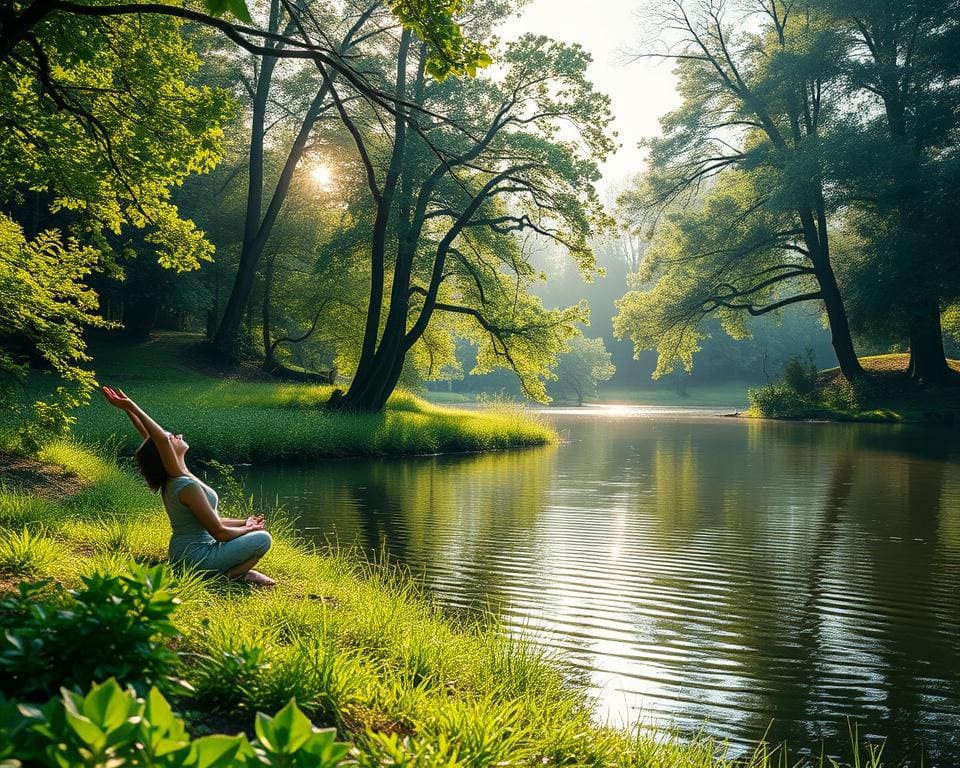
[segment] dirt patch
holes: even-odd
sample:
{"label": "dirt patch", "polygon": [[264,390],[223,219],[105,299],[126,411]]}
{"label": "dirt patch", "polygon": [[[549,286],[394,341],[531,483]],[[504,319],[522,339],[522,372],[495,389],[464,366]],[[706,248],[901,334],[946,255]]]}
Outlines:
{"label": "dirt patch", "polygon": [[28,457],[0,451],[0,479],[5,487],[53,500],[62,500],[82,490],[90,484],[74,473],[55,465],[44,463]]}

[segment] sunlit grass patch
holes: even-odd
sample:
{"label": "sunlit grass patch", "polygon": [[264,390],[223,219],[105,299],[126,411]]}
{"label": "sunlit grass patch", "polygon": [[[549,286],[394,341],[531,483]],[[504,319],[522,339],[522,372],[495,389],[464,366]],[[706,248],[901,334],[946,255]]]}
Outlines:
{"label": "sunlit grass patch", "polygon": [[15,577],[19,579],[29,579],[52,574],[56,563],[62,559],[65,548],[57,541],[48,535],[43,528],[25,526],[18,529],[8,529],[0,528],[0,575]]}
{"label": "sunlit grass patch", "polygon": [[858,380],[847,381],[838,368],[815,371],[809,390],[800,394],[781,380],[749,392],[751,406],[746,415],[759,418],[805,419],[863,422],[915,422],[952,425],[960,422],[960,387],[957,383],[960,361],[947,360],[955,378],[936,385],[921,384],[907,378],[909,354],[889,354],[859,358],[866,375]]}
{"label": "sunlit grass patch", "polygon": [[[399,389],[391,397],[383,414],[330,412],[323,407],[334,390],[334,386],[215,378],[179,362],[196,338],[171,334],[141,345],[125,347],[110,343],[96,353],[100,381],[122,387],[167,429],[184,433],[194,458],[236,462],[259,462],[309,458],[478,451],[554,443],[557,434],[541,419],[526,408],[506,407],[466,410],[434,405],[411,393]],[[77,411],[74,433],[86,446],[111,446],[111,452],[130,456],[140,440],[123,416],[96,395],[90,405]],[[96,472],[91,466],[84,477]]]}

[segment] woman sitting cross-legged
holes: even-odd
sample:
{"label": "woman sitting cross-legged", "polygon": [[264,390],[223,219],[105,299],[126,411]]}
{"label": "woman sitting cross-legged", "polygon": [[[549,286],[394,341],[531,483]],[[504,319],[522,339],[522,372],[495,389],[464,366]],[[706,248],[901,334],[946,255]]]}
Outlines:
{"label": "woman sitting cross-legged", "polygon": [[110,404],[124,411],[144,440],[135,453],[139,468],[150,488],[160,493],[173,530],[168,551],[171,561],[182,562],[202,570],[225,574],[229,578],[266,586],[274,585],[275,581],[252,568],[270,549],[273,540],[264,527],[263,517],[250,517],[245,520],[223,518],[217,513],[218,497],[214,490],[190,473],[185,463],[185,455],[189,447],[182,435],[165,431],[121,390],[102,387],[103,393]]}

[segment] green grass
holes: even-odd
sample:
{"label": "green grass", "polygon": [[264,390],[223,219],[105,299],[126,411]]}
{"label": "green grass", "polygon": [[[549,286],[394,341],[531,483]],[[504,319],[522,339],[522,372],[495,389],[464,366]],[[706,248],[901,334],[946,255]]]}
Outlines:
{"label": "green grass", "polygon": [[[478,451],[545,444],[557,440],[554,431],[530,411],[516,405],[473,411],[436,406],[403,391],[395,393],[382,414],[348,414],[325,411],[322,407],[333,390],[332,386],[237,380],[206,374],[182,362],[200,337],[183,334],[166,334],[141,345],[101,344],[93,350],[99,382],[123,389],[165,427],[185,434],[193,458],[238,462],[254,462],[304,458]],[[112,445],[129,454],[138,438],[124,416],[96,394],[91,405],[76,412],[75,437],[87,445]]]}
{"label": "green grass", "polygon": [[[360,766],[385,765],[471,767],[502,765],[628,766],[634,768],[769,768],[800,764],[762,745],[750,758],[727,760],[724,745],[709,740],[601,727],[594,722],[589,698],[563,676],[562,661],[522,638],[511,637],[492,619],[469,623],[452,619],[423,594],[417,583],[395,568],[366,562],[350,551],[316,552],[282,526],[274,527],[275,544],[261,568],[278,579],[279,587],[265,592],[180,571],[175,588],[182,603],[173,617],[183,636],[175,643],[184,660],[183,674],[196,693],[178,703],[194,731],[250,729],[254,711],[275,711],[293,697],[317,724],[337,726],[341,737],[354,741]],[[11,557],[18,578],[50,577],[77,587],[81,573],[122,571],[131,559],[150,562],[163,559],[170,530],[158,501],[139,480],[106,456],[70,443],[57,443],[41,453],[40,460],[64,466],[86,480],[86,487],[59,501],[0,486],[0,527],[21,537],[8,551],[37,553],[24,568],[22,554]]]}
{"label": "green grass", "polygon": [[[801,395],[780,383],[750,392],[751,406],[745,415],[757,418],[795,419],[864,422],[906,422],[936,424],[960,424],[960,377],[939,386],[922,386],[906,378],[909,357],[906,353],[861,357],[860,362],[867,375],[862,381],[848,382],[837,368],[819,371],[816,376],[816,385],[812,392]],[[953,371],[960,372],[960,361],[950,360]]]}
{"label": "green grass", "polygon": [[588,401],[606,404],[677,406],[706,407],[747,407],[747,385],[740,383],[725,383],[709,386],[689,387],[686,395],[681,395],[672,390],[664,389],[648,389],[600,388],[597,397]]}

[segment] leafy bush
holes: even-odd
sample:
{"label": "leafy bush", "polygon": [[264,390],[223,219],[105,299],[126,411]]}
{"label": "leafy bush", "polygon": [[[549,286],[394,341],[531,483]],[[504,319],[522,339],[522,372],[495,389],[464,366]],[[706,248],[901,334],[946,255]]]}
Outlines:
{"label": "leafy bush", "polygon": [[211,710],[220,710],[232,712],[243,710],[252,701],[257,701],[262,672],[270,665],[263,659],[263,648],[256,647],[231,650],[225,649],[213,654],[200,656],[192,674],[192,683],[194,690],[194,700],[202,703]]}
{"label": "leafy bush", "polygon": [[808,347],[805,354],[793,356],[785,363],[781,379],[783,385],[797,394],[803,396],[811,396],[817,388],[817,369],[812,350]]}
{"label": "leafy bush", "polygon": [[785,363],[781,379],[764,387],[748,390],[748,396],[751,410],[758,415],[768,417],[801,417],[815,411],[820,405],[817,401],[817,369],[812,352],[809,348],[805,354],[792,357]]}
{"label": "leafy bush", "polygon": [[335,729],[317,729],[298,708],[293,700],[273,717],[258,712],[255,723],[256,739],[252,741],[243,736],[212,735],[191,740],[183,721],[174,714],[168,702],[155,687],[140,699],[132,689],[125,690],[112,678],[101,684],[94,684],[85,696],[65,688],[59,698],[52,699],[41,707],[21,705],[0,699],[0,766],[25,764],[57,768],[73,766],[107,767],[134,766],[173,768],[244,768],[248,766],[275,766],[279,768],[334,768],[344,763],[350,746],[336,741]]}
{"label": "leafy bush", "polygon": [[777,382],[764,387],[748,390],[748,397],[751,411],[760,416],[769,417],[782,417],[801,416],[815,407],[814,402],[782,383]]}
{"label": "leafy bush", "polygon": [[19,593],[0,600],[0,688],[5,695],[34,700],[46,698],[63,686],[85,689],[91,682],[115,676],[142,693],[155,684],[166,690],[173,690],[179,682],[175,676],[180,658],[162,642],[179,634],[170,619],[178,601],[170,589],[171,574],[167,566],[146,567],[133,563],[128,574],[94,574],[82,577],[84,588],[69,592],[58,584],[47,581],[19,585]]}

